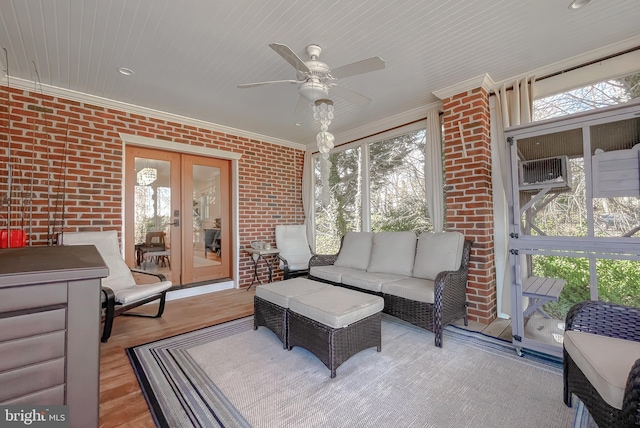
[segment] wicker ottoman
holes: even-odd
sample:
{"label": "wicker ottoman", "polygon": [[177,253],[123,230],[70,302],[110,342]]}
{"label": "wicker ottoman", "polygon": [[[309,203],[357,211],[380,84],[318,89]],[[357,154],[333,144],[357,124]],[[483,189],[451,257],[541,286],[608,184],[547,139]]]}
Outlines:
{"label": "wicker ottoman", "polygon": [[339,287],[329,287],[318,291],[293,297],[289,300],[288,329],[288,349],[298,346],[305,348],[322,361],[331,370],[331,378],[336,377],[336,369],[350,357],[367,348],[376,347],[377,351],[381,352],[381,314],[384,304],[382,297]]}
{"label": "wicker ottoman", "polygon": [[295,278],[289,280],[272,283],[263,284],[256,287],[256,294],[254,298],[254,330],[257,330],[258,326],[264,326],[273,331],[283,344],[283,348],[287,349],[287,323],[289,302],[290,298],[304,294],[317,291],[324,288],[332,288],[333,286],[328,284],[310,280],[303,278]]}

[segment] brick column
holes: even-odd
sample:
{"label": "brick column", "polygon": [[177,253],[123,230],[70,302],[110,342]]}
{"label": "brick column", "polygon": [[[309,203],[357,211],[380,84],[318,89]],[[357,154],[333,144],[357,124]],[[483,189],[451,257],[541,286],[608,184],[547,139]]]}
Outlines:
{"label": "brick column", "polygon": [[470,320],[488,324],[497,317],[497,304],[494,255],[494,240],[492,199],[489,95],[485,88],[480,87],[454,95],[443,98],[444,124],[444,152],[446,196],[446,219],[447,229],[462,232],[466,238],[474,241],[472,248],[467,293],[468,307],[467,312]]}

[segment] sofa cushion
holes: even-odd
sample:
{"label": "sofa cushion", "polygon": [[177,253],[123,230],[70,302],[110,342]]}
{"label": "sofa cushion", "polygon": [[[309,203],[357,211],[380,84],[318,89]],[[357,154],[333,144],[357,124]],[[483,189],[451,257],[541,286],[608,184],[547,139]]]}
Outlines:
{"label": "sofa cushion", "polygon": [[314,266],[310,268],[310,275],[314,277],[329,281],[340,284],[342,282],[342,278],[344,274],[356,274],[364,272],[360,270],[349,268],[332,265],[328,265],[326,266]]}
{"label": "sofa cushion", "polygon": [[464,235],[458,232],[446,232],[438,233],[424,232],[419,236],[418,241],[414,266],[413,267],[413,276],[419,278],[434,280],[439,272],[444,271],[455,271],[460,268],[464,243]]}
{"label": "sofa cushion", "polygon": [[366,270],[369,264],[373,237],[373,233],[369,232],[347,232],[345,236],[337,259],[334,264],[336,266],[362,270]]}
{"label": "sofa cushion", "polygon": [[387,273],[379,273],[359,271],[357,272],[350,272],[342,275],[342,284],[353,286],[366,290],[377,292],[381,292],[382,283],[401,280],[407,278],[406,276]]}
{"label": "sofa cushion", "polygon": [[569,330],[564,333],[564,347],[574,361],[592,385],[609,405],[617,409],[622,409],[623,400],[627,379],[634,363],[640,356],[640,342],[626,340],[577,331]]}
{"label": "sofa cushion", "polygon": [[383,293],[411,300],[434,304],[434,281],[425,279],[415,278],[407,278],[397,281],[387,282],[382,284],[381,289]]}
{"label": "sofa cushion", "polygon": [[316,281],[309,280],[304,278],[295,278],[292,279],[259,285],[256,288],[256,296],[284,308],[288,308],[290,299],[293,297],[312,292],[328,287],[332,287],[332,285]]}
{"label": "sofa cushion", "polygon": [[373,238],[371,256],[367,270],[369,272],[380,272],[408,276],[412,275],[416,249],[416,235],[412,232],[408,231],[406,232],[379,232],[374,234]]}
{"label": "sofa cushion", "polygon": [[385,303],[381,297],[339,287],[329,287],[318,291],[290,298],[289,307],[291,311],[333,328],[341,328],[382,311]]}

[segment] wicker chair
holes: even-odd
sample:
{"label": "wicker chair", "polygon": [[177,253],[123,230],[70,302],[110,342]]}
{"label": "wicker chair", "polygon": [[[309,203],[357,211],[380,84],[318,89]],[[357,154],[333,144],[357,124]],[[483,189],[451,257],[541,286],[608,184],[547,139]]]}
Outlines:
{"label": "wicker chair", "polygon": [[[564,359],[564,403],[571,408],[571,395],[575,394],[584,404],[599,427],[640,427],[640,309],[598,301],[586,301],[573,306],[567,314],[565,336],[563,349]],[[622,399],[614,403],[615,407],[608,402],[617,401],[612,398],[614,388],[625,392]],[[594,353],[599,352],[606,357],[605,363],[592,355],[586,355],[581,352],[590,350]],[[602,371],[616,372],[615,368],[621,368],[625,371],[617,378],[613,375]],[[623,345],[628,349],[624,351],[613,349],[618,345]],[[626,371],[626,367],[630,368],[625,385],[623,376]],[[602,366],[592,368],[591,364],[597,365],[599,361]],[[579,346],[590,342],[590,347]],[[579,332],[576,338],[572,332]],[[617,381],[618,385],[610,385]]]}

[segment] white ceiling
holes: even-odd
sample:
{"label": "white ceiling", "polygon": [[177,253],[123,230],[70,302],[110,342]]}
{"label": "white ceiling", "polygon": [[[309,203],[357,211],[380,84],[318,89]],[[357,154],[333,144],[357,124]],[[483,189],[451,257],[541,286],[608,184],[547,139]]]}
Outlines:
{"label": "white ceiling", "polygon": [[[432,92],[486,73],[496,82],[523,74],[640,35],[640,0],[597,0],[577,11],[568,10],[569,0],[379,0],[342,1],[302,0],[1,0],[0,5],[0,46],[8,49],[9,77],[34,80],[36,67],[42,83],[210,122],[296,143],[313,143],[317,129],[308,106],[304,125],[295,126],[294,110],[299,97],[295,85],[282,84],[238,90],[237,84],[272,80],[295,79],[296,71],[267,45],[274,42],[286,44],[305,61],[305,46],[314,43],[324,48],[320,58],[333,68],[377,55],[386,61],[386,69],[339,80],[340,85],[370,97],[374,101],[363,109],[333,96],[337,115],[329,129],[336,135],[426,106],[437,100]],[[118,74],[118,67],[128,67],[136,72],[128,77]]]}

